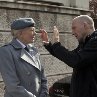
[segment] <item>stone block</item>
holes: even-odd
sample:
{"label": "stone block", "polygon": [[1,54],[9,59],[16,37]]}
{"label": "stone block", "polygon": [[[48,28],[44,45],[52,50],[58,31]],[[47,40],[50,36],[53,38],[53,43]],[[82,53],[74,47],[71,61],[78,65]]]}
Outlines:
{"label": "stone block", "polygon": [[82,9],[86,9],[89,10],[89,0],[71,0],[70,4],[72,8],[73,7],[80,8]]}
{"label": "stone block", "polygon": [[78,42],[76,38],[71,34],[73,33],[66,33],[64,34],[60,34],[60,41],[64,47],[65,46],[68,50],[73,50],[74,49],[78,46]]}
{"label": "stone block", "polygon": [[0,30],[8,29],[8,28],[7,15],[6,10],[1,8],[0,9]]}
{"label": "stone block", "polygon": [[10,42],[12,38],[11,33],[9,32],[0,32],[0,46],[1,46]]}
{"label": "stone block", "polygon": [[61,15],[57,15],[57,25],[56,25],[58,28],[60,32],[66,32],[64,31],[68,32],[71,32],[72,19],[74,19],[69,15],[63,15],[59,14]]}
{"label": "stone block", "polygon": [[62,73],[62,75],[66,73],[72,73],[72,68],[71,68],[65,64],[65,63],[50,55],[41,55],[41,63],[44,64],[44,68],[45,70],[46,76],[61,75]]}

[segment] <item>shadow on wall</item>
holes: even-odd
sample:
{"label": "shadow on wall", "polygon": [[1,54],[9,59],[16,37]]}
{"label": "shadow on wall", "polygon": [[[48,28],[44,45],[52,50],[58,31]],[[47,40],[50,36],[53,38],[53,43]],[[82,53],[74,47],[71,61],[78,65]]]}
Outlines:
{"label": "shadow on wall", "polygon": [[49,89],[49,96],[52,97],[58,97],[69,96],[70,84],[71,80],[71,76],[68,76],[64,78],[59,80],[52,85]]}

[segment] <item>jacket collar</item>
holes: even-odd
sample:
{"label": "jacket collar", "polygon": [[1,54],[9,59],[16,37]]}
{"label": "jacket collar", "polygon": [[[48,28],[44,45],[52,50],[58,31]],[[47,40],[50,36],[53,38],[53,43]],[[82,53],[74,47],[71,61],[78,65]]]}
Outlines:
{"label": "jacket collar", "polygon": [[97,30],[95,31],[90,35],[87,36],[85,40],[85,44],[91,39],[95,37],[97,37]]}
{"label": "jacket collar", "polygon": [[[33,56],[30,55],[28,52],[27,52],[23,49],[22,45],[16,39],[13,39],[12,42],[9,44],[12,45],[16,49],[18,50],[21,49],[21,54],[20,54],[20,58],[23,59],[25,61],[31,64],[33,66],[36,67],[38,70],[41,70],[40,61],[38,57],[39,57],[39,55],[38,52],[36,52],[36,55],[38,59],[37,59],[37,62],[35,60]],[[33,50],[36,50],[37,51],[34,47]],[[39,62],[37,63],[37,62]],[[39,64],[38,63],[39,63]]]}
{"label": "jacket collar", "polygon": [[91,34],[86,37],[84,42],[79,42],[79,44],[78,48],[83,48],[87,42],[91,39],[96,37],[97,39],[97,30],[95,31]]}
{"label": "jacket collar", "polygon": [[13,39],[10,44],[15,48],[18,49],[22,49],[22,45],[15,39],[13,37]]}

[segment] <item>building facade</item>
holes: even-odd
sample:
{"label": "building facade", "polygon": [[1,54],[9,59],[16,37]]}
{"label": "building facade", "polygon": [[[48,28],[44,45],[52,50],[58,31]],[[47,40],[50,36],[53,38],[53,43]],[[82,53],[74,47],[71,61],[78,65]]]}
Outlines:
{"label": "building facade", "polygon": [[[89,6],[89,0],[0,0],[0,46],[1,46],[7,43],[11,40],[12,37],[10,33],[10,25],[13,20],[17,18],[24,17],[31,17],[35,20],[36,24],[36,30],[39,34],[39,29],[42,27],[44,27],[47,31],[48,32],[50,37],[52,37],[53,26],[57,26],[60,32],[61,42],[64,45],[70,50],[74,49],[78,44],[77,40],[72,35],[71,31],[71,27],[72,19],[76,16],[83,14],[87,14],[90,15]],[[37,37],[35,44],[36,47],[38,48],[41,55],[41,61],[44,65],[45,71],[48,81],[48,88],[55,82],[61,79],[66,77],[72,73],[72,68],[69,67],[64,63],[60,61],[54,57],[49,54],[45,49],[42,44],[42,42],[39,37],[38,39]],[[0,97],[3,97],[4,88],[4,84],[1,75],[0,77]]]}

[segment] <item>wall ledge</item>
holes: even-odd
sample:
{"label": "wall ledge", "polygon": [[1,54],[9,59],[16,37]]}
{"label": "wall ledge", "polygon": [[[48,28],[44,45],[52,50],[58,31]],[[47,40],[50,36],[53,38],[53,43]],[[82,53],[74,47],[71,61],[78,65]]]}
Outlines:
{"label": "wall ledge", "polygon": [[46,4],[37,3],[27,2],[20,1],[16,2],[8,1],[0,1],[0,8],[6,8],[13,9],[26,10],[33,11],[44,12],[53,13],[66,14],[70,14],[74,15],[72,14],[76,15],[74,14],[78,15],[79,14],[90,13],[90,10],[88,10],[80,8],[67,7],[63,6],[52,5]]}

